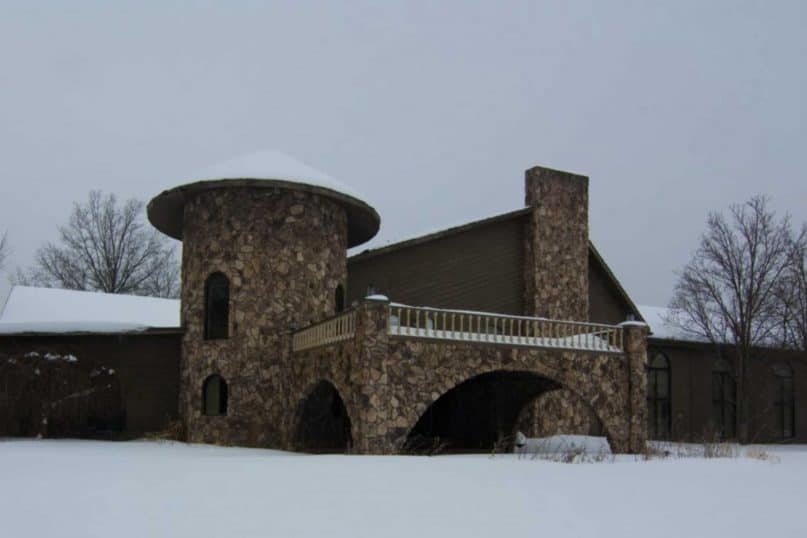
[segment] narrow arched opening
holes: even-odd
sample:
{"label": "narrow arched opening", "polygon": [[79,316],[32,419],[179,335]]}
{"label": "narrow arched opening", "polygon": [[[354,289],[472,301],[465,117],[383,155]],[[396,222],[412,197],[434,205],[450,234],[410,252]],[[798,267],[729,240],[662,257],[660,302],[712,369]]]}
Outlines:
{"label": "narrow arched opening", "polygon": [[202,411],[205,416],[226,416],[228,411],[228,387],[226,381],[220,376],[215,374],[207,377],[203,384],[202,391]]}
{"label": "narrow arched opening", "polygon": [[346,301],[344,288],[341,284],[336,287],[335,292],[335,313],[339,314],[345,310],[345,303]]}
{"label": "narrow arched opening", "polygon": [[205,285],[204,335],[205,340],[225,339],[229,337],[229,303],[230,297],[229,280],[223,273],[217,272],[210,275],[207,279]]}
{"label": "narrow arched opening", "polygon": [[671,394],[670,361],[664,353],[658,352],[653,357],[649,363],[647,370],[647,401],[648,439],[655,440],[670,440],[671,426]]}
{"label": "narrow arched opening", "polygon": [[431,450],[436,447],[445,452],[482,452],[497,448],[508,450],[512,448],[512,440],[519,417],[524,407],[545,392],[560,388],[559,383],[530,372],[514,371],[496,371],[475,376],[461,383],[444,394],[429,406],[409,433],[404,448],[409,451]]}
{"label": "narrow arched opening", "polygon": [[775,435],[778,440],[787,440],[795,437],[795,395],[792,369],[789,365],[780,363],[775,365],[773,369],[775,378],[775,392],[774,396],[775,420]]}
{"label": "narrow arched opening", "polygon": [[350,418],[343,400],[334,385],[327,381],[320,381],[301,403],[296,438],[296,443],[299,449],[310,452],[321,453],[344,453],[352,447],[352,428]]}
{"label": "narrow arched opening", "polygon": [[712,371],[712,400],[714,433],[717,438],[724,439],[732,439],[736,437],[736,413],[737,407],[736,396],[737,392],[736,383],[731,366],[728,361],[722,358],[717,358],[713,364]]}

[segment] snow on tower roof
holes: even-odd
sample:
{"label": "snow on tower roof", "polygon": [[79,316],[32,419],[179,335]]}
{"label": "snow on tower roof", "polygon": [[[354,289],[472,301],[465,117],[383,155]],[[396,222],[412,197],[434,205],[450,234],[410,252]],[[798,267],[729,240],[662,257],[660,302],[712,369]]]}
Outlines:
{"label": "snow on tower roof", "polygon": [[0,315],[0,334],[23,334],[27,333],[48,334],[71,333],[119,333],[144,331],[150,329],[175,329],[180,327],[180,300],[60,289],[14,286]]}
{"label": "snow on tower roof", "polygon": [[320,171],[296,160],[285,154],[275,150],[265,150],[237,157],[208,167],[193,175],[194,181],[233,179],[245,179],[284,180],[324,188],[360,199],[360,195],[342,183]]}
{"label": "snow on tower roof", "polygon": [[165,191],[154,198],[148,205],[148,216],[153,225],[165,234],[181,240],[184,205],[187,196],[203,190],[226,187],[281,188],[307,191],[334,199],[346,209],[348,216],[348,242],[351,247],[366,242],[377,233],[380,223],[380,216],[359,194],[335,179],[278,151],[266,150],[228,160],[211,166],[193,175],[190,182]]}

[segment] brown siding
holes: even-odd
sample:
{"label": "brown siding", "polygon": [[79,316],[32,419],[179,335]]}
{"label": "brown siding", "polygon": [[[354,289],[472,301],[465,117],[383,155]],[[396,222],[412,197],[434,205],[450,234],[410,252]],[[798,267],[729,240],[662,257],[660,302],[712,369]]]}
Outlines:
{"label": "brown siding", "polygon": [[168,420],[178,416],[179,365],[181,341],[181,333],[150,334],[106,335],[55,335],[33,336],[0,336],[0,352],[8,354],[23,354],[28,352],[45,350],[65,354],[71,353],[81,361],[88,361],[95,365],[115,369],[121,386],[126,414],[126,434],[132,436],[162,429]]}
{"label": "brown siding", "polygon": [[611,279],[599,265],[592,254],[589,254],[588,276],[589,288],[589,320],[596,323],[617,324],[626,320],[633,311],[619,292]]}
{"label": "brown siding", "polygon": [[378,255],[359,255],[348,260],[348,291],[349,303],[362,298],[371,284],[378,293],[385,294],[393,301],[415,305],[487,311],[514,314],[523,314],[523,218],[513,218],[484,225]]}
{"label": "brown siding", "polygon": [[[663,352],[670,360],[672,432],[672,439],[698,442],[708,438],[712,425],[712,390],[711,379],[712,367],[718,351],[710,345],[665,341],[650,339],[648,354],[649,359],[657,352]],[[795,441],[807,442],[807,364],[794,353],[784,350],[764,350],[750,363],[750,384],[748,397],[750,404],[750,433],[752,442],[779,442],[773,430],[777,415],[773,403],[775,395],[773,365],[782,362],[790,365],[794,373],[795,396]],[[736,357],[731,347],[723,347],[721,353],[735,366]]]}

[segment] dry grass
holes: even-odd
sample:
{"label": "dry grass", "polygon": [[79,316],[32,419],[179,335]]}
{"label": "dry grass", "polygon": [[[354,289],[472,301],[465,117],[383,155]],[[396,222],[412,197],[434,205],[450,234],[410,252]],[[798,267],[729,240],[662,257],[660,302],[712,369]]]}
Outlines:
{"label": "dry grass", "polygon": [[731,442],[705,440],[698,443],[668,442],[648,442],[645,452],[637,457],[645,461],[654,459],[677,458],[697,458],[714,459],[737,458],[744,457],[773,463],[777,463],[781,460],[778,456],[769,453],[757,446],[751,446],[744,450],[740,445]]}
{"label": "dry grass", "polygon": [[762,461],[774,463],[780,463],[781,461],[779,457],[773,454],[772,455],[759,447],[753,446],[747,449],[745,453],[745,457]]}
{"label": "dry grass", "polygon": [[613,462],[615,459],[614,455],[609,450],[603,449],[596,451],[592,451],[583,446],[579,446],[570,441],[568,444],[555,449],[551,449],[550,445],[534,444],[527,450],[523,452],[519,452],[519,458],[527,457],[531,460],[537,460],[568,464]]}

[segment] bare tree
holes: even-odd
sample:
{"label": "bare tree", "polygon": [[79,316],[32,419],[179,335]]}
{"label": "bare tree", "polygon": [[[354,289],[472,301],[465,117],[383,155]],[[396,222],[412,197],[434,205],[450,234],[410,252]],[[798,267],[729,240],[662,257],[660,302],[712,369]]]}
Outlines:
{"label": "bare tree", "polygon": [[781,326],[781,333],[780,342],[783,346],[800,350],[807,353],[807,223],[802,228],[800,233],[792,239],[790,251],[790,263],[777,290],[777,295],[779,299],[779,309],[777,313]]}
{"label": "bare tree", "polygon": [[72,289],[167,297],[177,297],[179,289],[179,266],[175,250],[161,234],[144,222],[144,202],[132,198],[119,206],[114,195],[103,196],[100,191],[92,191],[84,204],[75,203],[68,224],[59,228],[59,244],[48,243],[36,252],[34,266],[26,272],[18,270],[16,278],[17,283]]}
{"label": "bare tree", "polygon": [[753,348],[774,343],[779,335],[781,324],[777,318],[778,299],[777,292],[790,265],[791,258],[792,231],[788,216],[777,220],[765,197],[757,196],[743,204],[730,207],[728,218],[720,213],[710,213],[707,222],[707,228],[695,253],[680,275],[671,303],[674,321],[685,331],[703,338],[717,345],[728,344],[736,348],[737,360],[736,378],[737,384],[737,429],[741,443],[749,440],[749,411],[747,393],[748,368]]}
{"label": "bare tree", "polygon": [[6,261],[9,254],[8,249],[9,249],[7,241],[7,232],[0,237],[0,271],[4,270]]}

